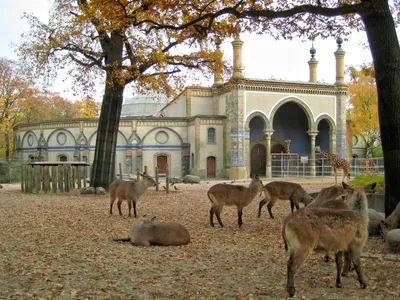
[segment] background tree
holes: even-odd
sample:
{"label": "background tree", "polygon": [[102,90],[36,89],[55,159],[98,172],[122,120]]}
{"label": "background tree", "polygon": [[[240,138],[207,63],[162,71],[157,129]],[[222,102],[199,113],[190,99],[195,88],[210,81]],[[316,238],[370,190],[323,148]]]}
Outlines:
{"label": "background tree", "polygon": [[105,88],[100,115],[90,185],[96,187],[101,186],[106,188],[115,177],[115,151],[124,90],[127,85],[134,83],[136,88],[149,88],[162,91],[168,94],[183,86],[186,77],[175,76],[185,68],[207,70],[207,66],[214,58],[213,38],[205,39],[205,31],[199,26],[186,26],[179,31],[163,29],[149,31],[148,27],[155,21],[162,23],[175,23],[184,22],[193,15],[198,14],[198,6],[190,1],[183,5],[174,1],[164,0],[156,1],[76,0],[56,0],[48,24],[41,23],[38,18],[31,15],[26,16],[32,30],[24,35],[19,49],[20,55],[29,64],[43,75],[50,79],[57,75],[56,71],[72,64],[71,73],[79,83],[76,87],[90,89],[96,77],[104,80]]}
{"label": "background tree", "polygon": [[31,93],[28,81],[24,79],[19,70],[18,64],[10,60],[0,58],[0,140],[1,150],[3,153],[5,160],[9,161],[12,155],[13,144],[12,143],[12,129],[18,118],[18,103],[26,96]]}
{"label": "background tree", "polygon": [[77,109],[79,114],[75,117],[82,118],[92,118],[97,117],[100,111],[101,106],[101,102],[97,102],[92,99],[88,98],[81,101],[75,102],[74,105]]}
{"label": "background tree", "polygon": [[351,121],[353,133],[363,136],[366,144],[366,157],[371,158],[374,149],[380,146],[380,135],[378,111],[378,99],[373,66],[369,65],[365,65],[360,68],[356,68],[352,66],[348,68],[347,72],[350,76],[351,81],[348,88],[350,107],[348,110],[348,116]]}

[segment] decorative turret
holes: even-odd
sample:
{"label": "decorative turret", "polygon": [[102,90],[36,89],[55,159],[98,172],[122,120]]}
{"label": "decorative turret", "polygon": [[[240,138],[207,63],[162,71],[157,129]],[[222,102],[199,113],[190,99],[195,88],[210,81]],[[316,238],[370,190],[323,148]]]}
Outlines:
{"label": "decorative turret", "polygon": [[221,50],[220,51],[220,46],[221,42],[219,41],[217,41],[216,46],[215,57],[214,74],[214,82],[212,86],[212,88],[214,88],[222,84],[223,83],[222,72],[222,58],[223,54]]}
{"label": "decorative turret", "polygon": [[336,58],[336,80],[335,85],[347,85],[345,84],[344,75],[344,60],[345,52],[341,47],[343,40],[340,36],[336,39],[337,45],[338,43],[338,48],[334,54]]}
{"label": "decorative turret", "polygon": [[312,46],[310,50],[311,58],[309,62],[308,61],[310,74],[310,79],[309,81],[313,83],[317,82],[317,68],[318,62],[315,58],[316,49],[314,47],[314,41],[312,42]]}
{"label": "decorative turret", "polygon": [[232,42],[233,50],[233,71],[232,78],[235,79],[239,79],[244,77],[242,71],[242,51],[243,41],[240,40],[239,34],[234,38],[236,39]]}

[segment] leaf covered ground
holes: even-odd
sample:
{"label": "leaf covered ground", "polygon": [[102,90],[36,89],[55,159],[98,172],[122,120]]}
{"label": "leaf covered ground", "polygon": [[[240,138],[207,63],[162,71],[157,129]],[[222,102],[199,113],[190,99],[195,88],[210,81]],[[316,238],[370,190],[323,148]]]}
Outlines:
{"label": "leaf covered ground", "polygon": [[[261,218],[257,218],[258,204],[262,197],[257,197],[243,212],[243,227],[238,229],[236,207],[225,207],[221,216],[226,227],[220,228],[215,219],[216,228],[209,226],[209,212],[211,205],[206,193],[215,182],[194,185],[177,184],[179,191],[172,188],[169,194],[150,188],[139,202],[137,207],[139,216],[156,217],[157,222],[179,222],[188,228],[192,240],[189,245],[174,247],[135,247],[127,243],[114,242],[111,238],[128,236],[133,219],[127,217],[127,202],[122,205],[124,217],[120,217],[115,206],[113,215],[109,215],[109,195],[80,195],[77,190],[67,194],[21,194],[17,189],[6,185],[0,192],[0,299],[271,299],[288,298],[285,291],[287,254],[284,249],[280,231],[283,218],[291,212],[288,201],[280,201],[272,208],[276,219],[270,219],[265,205]],[[400,263],[381,259],[361,259],[368,285],[367,290],[360,290],[355,272],[343,280],[343,289],[335,288],[335,262],[324,263],[322,254],[312,254],[295,277],[297,299],[398,299],[400,295]],[[378,237],[370,237],[365,253],[386,256],[382,240]],[[332,184],[328,181],[300,182],[308,190],[317,190]],[[246,182],[238,182],[234,184],[249,184]]]}

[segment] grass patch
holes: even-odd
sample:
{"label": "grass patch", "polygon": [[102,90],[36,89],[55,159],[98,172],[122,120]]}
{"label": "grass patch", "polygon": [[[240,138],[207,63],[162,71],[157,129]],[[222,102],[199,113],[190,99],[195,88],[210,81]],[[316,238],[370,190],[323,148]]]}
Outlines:
{"label": "grass patch", "polygon": [[383,194],[385,190],[385,186],[384,177],[383,175],[365,174],[364,175],[360,175],[355,177],[351,182],[352,185],[356,185],[359,186],[371,184],[371,183],[376,182],[377,184],[375,189],[377,193],[381,193]]}

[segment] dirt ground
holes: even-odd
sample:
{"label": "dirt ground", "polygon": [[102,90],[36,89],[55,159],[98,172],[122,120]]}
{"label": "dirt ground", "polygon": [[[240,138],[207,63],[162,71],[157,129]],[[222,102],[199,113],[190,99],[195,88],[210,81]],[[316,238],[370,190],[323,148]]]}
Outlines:
{"label": "dirt ground", "polygon": [[[210,202],[205,192],[216,182],[204,183],[196,185],[176,184],[178,190],[172,189],[168,195],[164,190],[156,192],[154,188],[149,189],[137,205],[139,216],[157,217],[157,222],[179,222],[187,227],[191,235],[191,243],[185,246],[171,247],[135,247],[127,243],[114,242],[111,238],[128,236],[133,219],[127,217],[127,202],[122,205],[124,217],[119,217],[115,206],[113,215],[109,215],[109,195],[80,195],[77,190],[67,194],[20,194],[18,186],[5,184],[0,193],[0,299],[273,299],[288,298],[285,290],[288,253],[285,252],[280,232],[281,222],[290,212],[289,201],[280,201],[272,208],[276,219],[270,219],[264,206],[261,218],[257,218],[258,204],[262,197],[257,197],[243,212],[243,226],[238,228],[236,207],[225,207],[221,216],[226,227],[220,228],[217,222],[215,228],[209,227]],[[367,290],[360,290],[355,272],[343,280],[343,289],[335,288],[335,262],[324,263],[322,254],[312,254],[295,277],[296,297],[303,299],[400,299],[400,262],[388,261],[380,237],[370,237],[365,252],[383,257],[379,259],[361,259],[368,285]],[[310,192],[332,184],[331,180],[297,180]],[[247,182],[237,182],[235,184],[247,184]]]}

